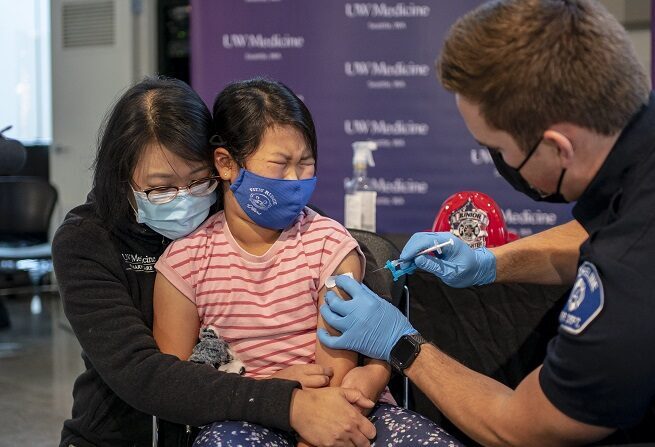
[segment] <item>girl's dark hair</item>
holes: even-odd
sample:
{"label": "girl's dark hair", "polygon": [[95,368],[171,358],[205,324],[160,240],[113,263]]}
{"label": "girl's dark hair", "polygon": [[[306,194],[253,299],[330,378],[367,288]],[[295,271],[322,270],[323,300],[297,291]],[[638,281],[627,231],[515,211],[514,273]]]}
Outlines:
{"label": "girl's dark hair", "polygon": [[291,125],[303,135],[315,161],[317,161],[317,140],[313,119],[305,104],[283,83],[262,78],[255,78],[229,84],[216,98],[213,108],[213,119],[215,135],[212,139],[213,145],[225,147],[240,166],[244,166],[245,160],[256,151],[266,130],[275,125]]}
{"label": "girl's dark hair", "polygon": [[94,165],[94,194],[97,211],[100,217],[111,226],[119,219],[126,216],[132,211],[127,198],[131,192],[130,181],[136,166],[146,147],[151,144],[157,144],[178,156],[189,161],[212,163],[212,149],[209,143],[211,133],[211,117],[208,109],[200,97],[185,83],[176,79],[161,77],[148,77],[130,88],[123,94],[105,118],[98,137],[98,150]]}

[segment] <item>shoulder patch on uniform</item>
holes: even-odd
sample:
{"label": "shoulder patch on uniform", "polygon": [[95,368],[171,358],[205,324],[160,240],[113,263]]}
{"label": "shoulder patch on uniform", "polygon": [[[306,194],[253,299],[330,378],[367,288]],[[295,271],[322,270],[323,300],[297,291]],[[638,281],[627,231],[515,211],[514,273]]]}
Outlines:
{"label": "shoulder patch on uniform", "polygon": [[559,316],[560,327],[567,332],[574,334],[579,334],[599,315],[603,308],[604,304],[604,294],[602,282],[595,265],[590,262],[586,261],[579,267],[575,283],[570,293],[569,298]]}

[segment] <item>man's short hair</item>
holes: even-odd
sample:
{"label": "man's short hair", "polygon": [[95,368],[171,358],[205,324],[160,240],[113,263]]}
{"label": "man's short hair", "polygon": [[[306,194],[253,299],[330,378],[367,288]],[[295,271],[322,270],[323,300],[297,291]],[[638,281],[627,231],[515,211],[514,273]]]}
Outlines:
{"label": "man's short hair", "polygon": [[595,0],[496,0],[482,5],[459,19],[450,29],[437,63],[438,74],[445,88],[479,105],[482,115],[489,125],[511,134],[523,151],[527,151],[551,125],[561,122],[569,122],[604,135],[611,135],[623,129],[631,118],[649,98],[650,81],[639,61],[625,30],[609,12]]}

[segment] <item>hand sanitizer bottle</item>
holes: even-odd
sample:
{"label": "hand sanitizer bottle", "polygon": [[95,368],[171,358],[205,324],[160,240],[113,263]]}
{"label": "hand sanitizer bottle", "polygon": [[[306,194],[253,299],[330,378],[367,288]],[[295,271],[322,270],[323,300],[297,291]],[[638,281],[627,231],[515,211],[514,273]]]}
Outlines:
{"label": "hand sanitizer bottle", "polygon": [[372,152],[377,149],[377,144],[372,141],[357,141],[352,144],[353,150],[353,177],[344,181],[345,193],[345,213],[344,224],[346,228],[359,229],[374,232],[376,231],[376,202],[377,194],[371,185],[367,176],[367,166],[375,166],[373,158]]}

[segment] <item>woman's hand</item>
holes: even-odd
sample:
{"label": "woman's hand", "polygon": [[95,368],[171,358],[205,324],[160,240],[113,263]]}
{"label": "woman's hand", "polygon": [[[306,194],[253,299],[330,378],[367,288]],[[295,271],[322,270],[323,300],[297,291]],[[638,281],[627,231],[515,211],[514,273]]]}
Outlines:
{"label": "woman's hand", "polygon": [[375,426],[365,417],[360,413],[359,408],[372,408],[375,403],[365,398],[358,390],[338,388],[320,388],[322,389],[293,390],[289,420],[292,427],[300,436],[303,442],[317,446],[350,447],[370,447],[370,439],[374,438],[376,434]]}
{"label": "woman's hand", "polygon": [[270,378],[274,378],[298,381],[301,383],[302,388],[321,388],[329,385],[333,372],[332,367],[326,367],[316,364],[305,364],[303,365],[293,365],[283,369],[268,377]]}

